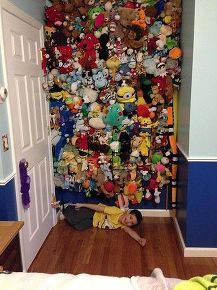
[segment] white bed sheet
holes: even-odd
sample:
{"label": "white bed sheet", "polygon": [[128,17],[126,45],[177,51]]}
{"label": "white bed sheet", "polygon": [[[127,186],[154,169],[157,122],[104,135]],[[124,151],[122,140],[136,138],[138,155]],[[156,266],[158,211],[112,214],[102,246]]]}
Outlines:
{"label": "white bed sheet", "polygon": [[150,276],[150,277],[133,276],[129,278],[127,277],[114,277],[98,275],[80,274],[76,275],[61,273],[56,274],[34,273],[15,272],[10,274],[0,274],[0,290],[75,290],[143,290],[172,290],[177,283],[181,281],[180,279],[172,278],[165,278],[160,268],[155,268]]}

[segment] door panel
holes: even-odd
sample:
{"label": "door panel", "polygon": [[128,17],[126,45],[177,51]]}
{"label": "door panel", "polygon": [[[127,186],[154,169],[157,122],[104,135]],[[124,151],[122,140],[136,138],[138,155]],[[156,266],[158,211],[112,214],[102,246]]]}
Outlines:
{"label": "door panel", "polygon": [[[47,103],[42,88],[43,73],[41,68],[40,55],[40,49],[43,45],[41,41],[41,26],[36,27],[23,21],[15,16],[4,10],[2,11],[3,28],[3,35],[5,47],[5,58],[7,73],[9,98],[13,133],[15,157],[17,173],[16,183],[17,191],[17,203],[19,219],[24,220],[24,226],[21,232],[21,240],[22,252],[24,263],[24,268],[28,269],[54,223],[53,218],[53,211],[50,206],[50,200],[53,187],[51,183],[51,167],[50,152],[51,148],[49,145],[47,115]],[[24,209],[22,205],[20,192],[19,162],[23,157],[29,162],[28,173],[31,178],[30,199],[30,208]]]}

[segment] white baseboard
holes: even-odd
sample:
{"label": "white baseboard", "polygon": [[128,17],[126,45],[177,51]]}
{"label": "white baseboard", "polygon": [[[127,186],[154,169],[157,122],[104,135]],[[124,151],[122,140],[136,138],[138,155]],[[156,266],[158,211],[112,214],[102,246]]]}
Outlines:
{"label": "white baseboard", "polygon": [[170,210],[155,210],[149,209],[151,210],[145,209],[141,209],[139,210],[142,214],[142,216],[147,217],[171,217],[172,215],[172,211]]}
{"label": "white baseboard", "polygon": [[[141,211],[142,216],[147,217],[172,217],[173,215],[172,216],[173,211],[171,210],[160,210],[144,209],[139,209],[140,213]],[[63,205],[65,206],[65,207],[73,203],[67,203]]]}
{"label": "white baseboard", "polygon": [[182,235],[178,222],[176,218],[173,218],[174,222],[177,232],[180,243],[184,257],[217,257],[217,248],[208,248],[190,247],[186,247]]}

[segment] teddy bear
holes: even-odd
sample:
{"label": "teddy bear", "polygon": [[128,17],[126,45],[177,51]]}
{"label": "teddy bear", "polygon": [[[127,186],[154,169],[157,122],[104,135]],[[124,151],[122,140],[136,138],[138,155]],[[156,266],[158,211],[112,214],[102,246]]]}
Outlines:
{"label": "teddy bear", "polygon": [[127,32],[128,27],[131,26],[131,22],[134,20],[139,19],[139,15],[138,10],[124,7],[119,7],[118,10],[118,14],[120,19],[116,22],[116,27],[114,32],[113,33],[115,37],[119,37],[122,41],[124,39],[125,35]]}
{"label": "teddy bear", "polygon": [[130,27],[129,25],[125,35],[124,40],[125,45],[134,49],[138,49],[145,45],[146,38],[144,35],[144,31],[142,27],[138,25],[131,25]]}
{"label": "teddy bear", "polygon": [[119,9],[118,7],[118,13],[120,17],[120,19],[119,23],[120,23],[122,27],[126,28],[131,25],[132,21],[137,20],[135,19],[139,19],[139,13],[137,9],[133,9],[124,7],[120,7]]}
{"label": "teddy bear", "polygon": [[58,11],[59,11],[63,12],[64,10],[64,5],[61,0],[51,0],[52,4],[53,7]]}
{"label": "teddy bear", "polygon": [[172,28],[168,25],[162,25],[160,29],[160,34],[158,36],[158,40],[156,41],[157,49],[158,50],[163,50],[165,48],[167,41],[168,35],[169,37],[172,33]]}
{"label": "teddy bear", "polygon": [[166,77],[166,81],[165,96],[167,101],[170,102],[172,100],[174,91],[173,85],[173,81],[171,76],[169,75],[167,75]]}
{"label": "teddy bear", "polygon": [[163,104],[165,102],[164,99],[160,93],[158,85],[154,85],[151,87],[152,93],[151,92],[150,96],[152,100],[152,105],[156,106],[158,104]]}

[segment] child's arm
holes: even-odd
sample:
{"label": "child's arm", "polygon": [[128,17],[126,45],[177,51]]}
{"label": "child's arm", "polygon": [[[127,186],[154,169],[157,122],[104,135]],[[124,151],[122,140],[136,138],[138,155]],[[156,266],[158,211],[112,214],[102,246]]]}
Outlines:
{"label": "child's arm", "polygon": [[98,212],[104,212],[105,206],[100,205],[96,204],[84,203],[78,203],[74,204],[75,208],[79,208],[84,207],[94,210]]}
{"label": "child's arm", "polygon": [[126,226],[122,229],[135,240],[139,243],[142,247],[145,246],[146,242],[146,239],[143,238],[138,235],[137,232],[136,232],[129,227]]}

